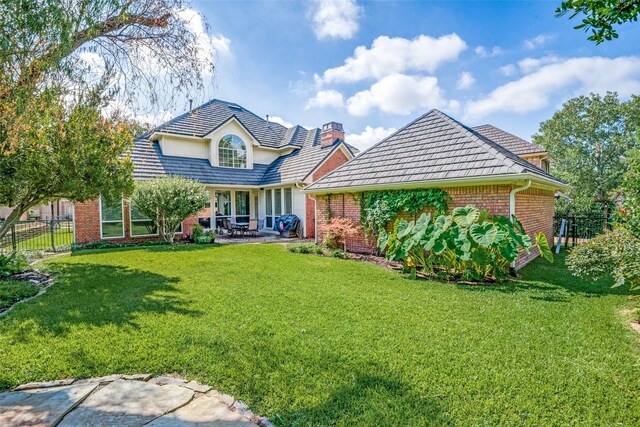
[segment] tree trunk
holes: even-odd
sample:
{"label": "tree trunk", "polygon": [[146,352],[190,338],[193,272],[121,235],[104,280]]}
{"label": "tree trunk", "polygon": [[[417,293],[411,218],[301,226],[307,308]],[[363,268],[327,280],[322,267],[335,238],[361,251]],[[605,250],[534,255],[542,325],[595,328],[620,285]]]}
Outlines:
{"label": "tree trunk", "polygon": [[29,209],[29,207],[24,207],[20,205],[14,208],[5,221],[0,225],[0,239],[2,239],[9,231],[12,226],[18,221],[21,215]]}

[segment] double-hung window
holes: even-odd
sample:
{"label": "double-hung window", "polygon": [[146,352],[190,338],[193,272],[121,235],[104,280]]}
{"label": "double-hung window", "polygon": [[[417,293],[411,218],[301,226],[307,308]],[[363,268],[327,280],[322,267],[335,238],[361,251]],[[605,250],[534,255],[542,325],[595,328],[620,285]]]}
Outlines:
{"label": "double-hung window", "polygon": [[157,227],[154,221],[143,214],[131,203],[129,208],[130,216],[130,233],[131,237],[135,237],[157,235],[158,233]]}
{"label": "double-hung window", "polygon": [[121,198],[119,199],[109,200],[108,198],[100,197],[100,208],[101,220],[100,224],[101,238],[124,238],[124,221],[123,219],[124,215],[123,202]]}

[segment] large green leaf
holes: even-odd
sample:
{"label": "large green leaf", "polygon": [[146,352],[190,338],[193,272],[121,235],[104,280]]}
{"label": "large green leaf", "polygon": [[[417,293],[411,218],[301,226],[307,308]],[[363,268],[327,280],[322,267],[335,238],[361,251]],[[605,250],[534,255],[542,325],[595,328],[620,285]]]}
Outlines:
{"label": "large green leaf", "polygon": [[468,228],[477,221],[480,216],[480,210],[475,207],[471,205],[466,205],[468,206],[455,208],[452,213],[453,220],[457,225],[461,227]]}
{"label": "large green leaf", "polygon": [[510,240],[506,240],[502,242],[499,248],[500,253],[507,261],[511,262],[515,261],[519,253],[518,248],[514,241]]}
{"label": "large green leaf", "polygon": [[539,249],[541,256],[549,262],[552,263],[554,262],[554,257],[547,240],[546,235],[542,232],[538,232],[535,237],[536,243]]}
{"label": "large green leaf", "polygon": [[490,247],[502,241],[507,235],[506,231],[502,229],[490,222],[486,222],[482,224],[473,224],[470,229],[470,233],[473,239],[480,245],[486,247]]}

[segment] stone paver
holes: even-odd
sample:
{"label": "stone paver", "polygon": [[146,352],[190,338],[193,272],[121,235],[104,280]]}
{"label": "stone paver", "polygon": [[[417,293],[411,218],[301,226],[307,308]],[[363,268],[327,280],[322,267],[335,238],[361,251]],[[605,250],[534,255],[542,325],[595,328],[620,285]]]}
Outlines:
{"label": "stone paver", "polygon": [[205,395],[195,399],[187,405],[169,414],[167,414],[153,421],[147,425],[151,427],[167,427],[171,426],[180,427],[210,426],[223,427],[246,427],[254,424],[237,412],[230,411],[227,405],[221,402],[214,397]]}
{"label": "stone paver", "polygon": [[63,419],[59,425],[63,427],[68,426],[124,426],[140,426],[164,414],[182,406],[189,402],[193,396],[193,391],[188,389],[172,385],[161,386],[138,381],[117,380],[94,393],[84,400],[81,405]]}
{"label": "stone paver", "polygon": [[93,384],[62,386],[54,388],[34,389],[4,393],[0,393],[0,426],[44,426],[55,425],[65,415],[74,408],[96,388],[99,384]]}
{"label": "stone paver", "polygon": [[206,385],[170,376],[161,376],[153,378],[147,374],[117,375],[76,380],[71,379],[24,384],[11,392],[0,393],[0,427],[29,426],[120,426],[124,427],[148,425],[153,426],[206,427],[244,427],[256,424],[261,427],[273,427],[267,418],[257,416],[241,402]]}

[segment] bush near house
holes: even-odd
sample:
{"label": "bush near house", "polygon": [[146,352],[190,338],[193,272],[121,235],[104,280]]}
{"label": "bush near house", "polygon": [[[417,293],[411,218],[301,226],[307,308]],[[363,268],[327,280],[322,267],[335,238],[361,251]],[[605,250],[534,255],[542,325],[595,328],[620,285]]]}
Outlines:
{"label": "bush near house", "polygon": [[[386,254],[387,259],[399,261],[415,275],[418,268],[426,275],[435,275],[446,279],[459,278],[464,280],[489,281],[504,279],[509,273],[511,263],[515,261],[521,249],[529,252],[533,245],[532,241],[518,220],[514,216],[511,220],[502,216],[491,216],[488,210],[480,210],[471,205],[454,209],[450,214],[440,215],[434,218],[429,214],[423,214],[415,221],[408,222],[403,219],[396,220],[391,234],[381,230],[378,240],[378,248]],[[553,257],[544,233],[539,233],[535,238],[541,253],[548,261],[553,262]]]}
{"label": "bush near house", "polygon": [[343,249],[346,253],[346,244],[348,239],[357,235],[358,233],[358,224],[349,218],[337,217],[332,219],[329,223],[321,226],[321,230],[325,233],[324,243],[328,248],[335,249]]}
{"label": "bush near house", "polygon": [[175,237],[176,231],[182,222],[190,216],[195,214],[206,206],[209,200],[209,195],[205,186],[196,181],[176,176],[158,178],[153,180],[138,182],[132,196],[131,201],[135,207],[153,221],[165,240],[172,243]]}

